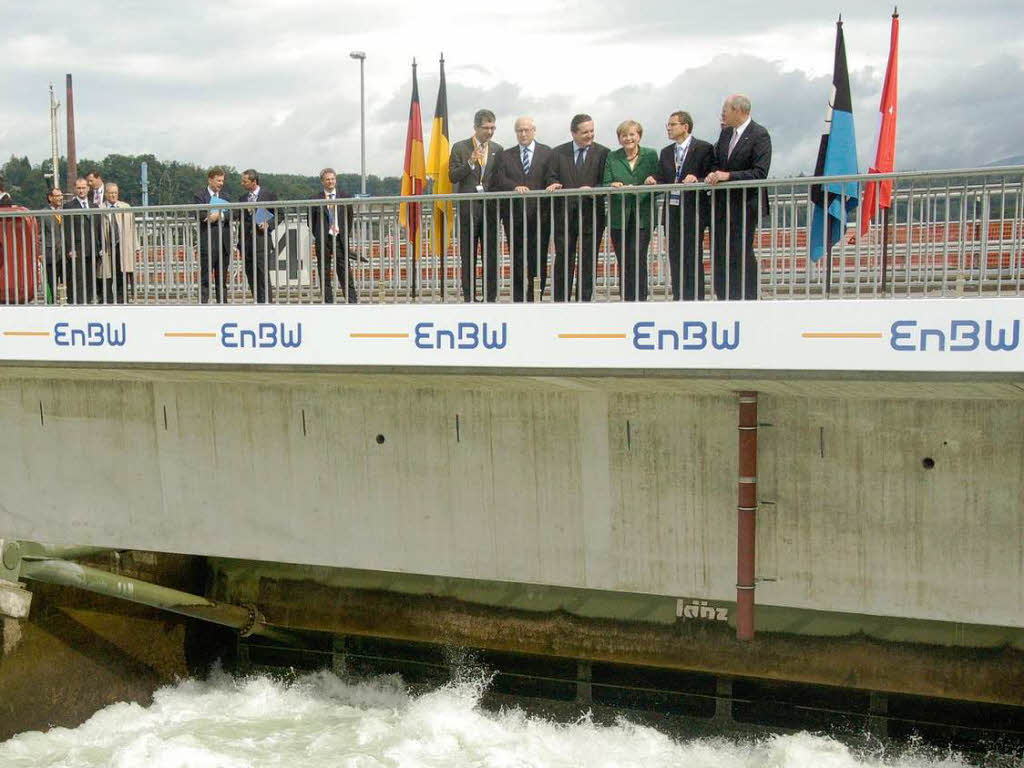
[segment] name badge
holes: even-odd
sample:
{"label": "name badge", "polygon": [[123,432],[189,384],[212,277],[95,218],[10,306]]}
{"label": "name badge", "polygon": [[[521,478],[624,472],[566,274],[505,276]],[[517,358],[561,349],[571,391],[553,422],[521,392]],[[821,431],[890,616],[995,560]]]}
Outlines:
{"label": "name badge", "polygon": [[681,195],[679,192],[671,192],[669,198],[669,205],[677,206],[680,205]]}

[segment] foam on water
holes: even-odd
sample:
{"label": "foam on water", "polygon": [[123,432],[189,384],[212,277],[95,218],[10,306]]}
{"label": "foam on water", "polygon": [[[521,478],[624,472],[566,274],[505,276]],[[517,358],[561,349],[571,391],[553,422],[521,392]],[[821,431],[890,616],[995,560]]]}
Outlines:
{"label": "foam on water", "polygon": [[653,729],[623,720],[612,726],[598,725],[585,718],[570,724],[559,724],[509,709],[496,714],[478,706],[487,681],[465,680],[419,696],[409,696],[398,677],[383,677],[370,682],[349,682],[322,671],[287,682],[263,676],[240,679],[217,673],[208,682],[187,681],[158,690],[150,707],[121,703],[103,709],[78,728],[23,733],[0,745],[0,765],[4,768],[295,768],[382,768],[389,765],[407,768],[633,768],[960,768],[966,764],[960,757],[911,752],[895,758],[858,756],[837,740],[805,733],[775,736],[755,742],[739,743],[724,739],[675,740]]}

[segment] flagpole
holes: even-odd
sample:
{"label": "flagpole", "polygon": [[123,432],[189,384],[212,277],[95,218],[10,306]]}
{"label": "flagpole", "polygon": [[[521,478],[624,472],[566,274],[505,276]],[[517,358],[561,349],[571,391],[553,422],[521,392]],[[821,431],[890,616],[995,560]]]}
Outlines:
{"label": "flagpole", "polygon": [[[448,242],[445,236],[449,222],[443,218],[441,236],[438,238],[441,251],[440,256],[441,282],[441,304],[445,303],[446,297],[447,267],[446,269],[447,258]],[[444,76],[444,61],[443,52],[440,53],[440,69],[442,80]],[[436,232],[437,228],[432,219],[432,231]],[[436,205],[432,215],[437,216]],[[435,137],[431,136],[431,142],[433,143]]]}
{"label": "flagpole", "polygon": [[891,207],[884,209],[883,214],[882,254],[882,293],[885,294],[887,286],[888,258],[888,237]]}
{"label": "flagpole", "polygon": [[[418,236],[414,239],[410,238],[412,271],[411,294],[412,303],[416,303],[417,297],[417,273],[419,269],[419,254],[416,253],[417,245],[422,242],[422,234],[419,229],[422,224],[420,217],[420,207],[418,204],[416,209],[417,225],[417,230]],[[414,86],[417,82],[416,72],[417,68],[416,59],[413,58],[412,65]],[[411,231],[410,227],[407,231]]]}

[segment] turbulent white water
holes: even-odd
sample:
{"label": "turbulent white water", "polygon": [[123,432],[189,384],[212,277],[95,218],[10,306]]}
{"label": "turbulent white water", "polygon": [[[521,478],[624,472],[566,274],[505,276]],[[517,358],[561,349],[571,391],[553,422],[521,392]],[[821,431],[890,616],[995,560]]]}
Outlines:
{"label": "turbulent white water", "polygon": [[586,719],[570,724],[558,724],[513,710],[493,713],[478,706],[484,685],[460,682],[416,697],[407,694],[398,678],[382,678],[366,683],[346,682],[325,671],[287,682],[263,676],[237,680],[220,673],[207,682],[187,681],[158,690],[150,707],[121,703],[104,708],[78,728],[23,733],[0,745],[1,768],[271,768],[375,768],[389,766],[436,768],[640,768],[958,768],[967,764],[960,757],[911,752],[898,757],[858,756],[837,740],[805,733],[775,736],[755,742],[739,743],[723,739],[677,741],[653,729],[622,720],[614,726],[597,725]]}

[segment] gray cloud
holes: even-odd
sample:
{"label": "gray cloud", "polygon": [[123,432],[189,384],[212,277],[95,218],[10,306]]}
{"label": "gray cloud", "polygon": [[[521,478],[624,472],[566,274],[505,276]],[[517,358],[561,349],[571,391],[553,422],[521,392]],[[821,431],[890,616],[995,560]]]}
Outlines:
{"label": "gray cloud", "polygon": [[[428,138],[437,90],[437,62],[421,32],[427,11],[381,0],[370,6],[295,0],[285,5],[269,0],[184,1],[159,13],[150,2],[119,2],[115,18],[106,5],[64,3],[24,5],[0,42],[0,56],[8,65],[0,100],[0,157],[28,154],[36,163],[47,155],[49,144],[45,84],[52,77],[63,100],[63,71],[75,72],[79,152],[88,155],[154,153],[162,158],[309,173],[326,163],[351,171],[359,166],[358,69],[348,57],[350,48],[368,49],[368,171],[381,174],[400,174],[410,90],[408,61],[418,54],[421,106]],[[663,145],[665,116],[676,108],[691,110],[699,137],[716,139],[721,101],[732,91],[750,95],[756,118],[771,130],[774,146],[773,176],[808,171],[813,167],[830,82],[831,24],[821,24],[821,5],[802,1],[748,6],[729,2],[680,6],[658,0],[554,0],[525,27],[518,9],[490,11],[485,19],[468,12],[435,46],[469,44],[448,62],[449,113],[453,140],[470,134],[473,111],[484,106],[498,113],[498,141],[512,143],[512,120],[520,114],[534,115],[541,140],[554,144],[567,140],[569,117],[582,110],[596,117],[599,141],[615,146],[614,126],[627,116],[645,124],[645,145]],[[1021,21],[1017,3],[943,1],[905,9],[897,161],[900,168],[934,168],[980,164],[1020,153],[1024,137],[1017,121],[1024,98],[1012,84],[1021,82],[1024,45],[1017,37],[996,32]],[[870,156],[888,34],[888,11],[856,10],[848,17],[847,32],[861,168]],[[784,60],[813,33],[813,65]],[[937,40],[989,40],[984,47],[960,45],[952,56]],[[752,43],[774,47],[769,55],[744,49]]]}

